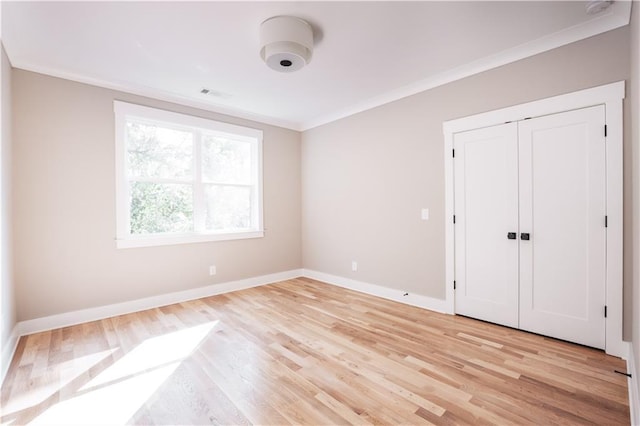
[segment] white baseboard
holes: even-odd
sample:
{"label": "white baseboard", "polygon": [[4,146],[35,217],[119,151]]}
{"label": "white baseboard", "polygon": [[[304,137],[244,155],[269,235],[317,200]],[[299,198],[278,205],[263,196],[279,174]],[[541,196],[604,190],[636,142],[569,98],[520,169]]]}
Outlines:
{"label": "white baseboard", "polygon": [[631,374],[631,376],[628,380],[629,398],[630,411],[631,425],[636,426],[640,426],[640,382],[636,368],[636,356],[640,355],[634,353],[633,347],[632,343],[628,343],[627,372]]}
{"label": "white baseboard", "polygon": [[240,290],[295,278],[302,276],[302,269],[287,271],[202,287],[114,304],[85,309],[19,322],[17,326],[18,334],[21,336],[102,319],[187,301]]}
{"label": "white baseboard", "polygon": [[16,350],[20,335],[18,325],[16,324],[13,329],[11,334],[7,342],[2,345],[2,351],[0,355],[0,386],[1,386],[5,378],[8,371]]}
{"label": "white baseboard", "polygon": [[19,322],[14,328],[10,341],[3,349],[2,356],[1,374],[0,379],[4,378],[14,354],[19,337],[26,335],[103,319],[116,316],[206,297],[274,283],[303,276],[327,283],[406,304],[438,312],[447,313],[446,301],[415,294],[407,294],[403,291],[306,269],[296,269],[287,271],[202,287],[119,303],[74,311]]}
{"label": "white baseboard", "polygon": [[403,291],[342,277],[307,269],[302,269],[302,276],[310,278],[330,284],[371,295],[406,304],[430,310],[442,313],[448,313],[448,308],[445,300],[409,293]]}

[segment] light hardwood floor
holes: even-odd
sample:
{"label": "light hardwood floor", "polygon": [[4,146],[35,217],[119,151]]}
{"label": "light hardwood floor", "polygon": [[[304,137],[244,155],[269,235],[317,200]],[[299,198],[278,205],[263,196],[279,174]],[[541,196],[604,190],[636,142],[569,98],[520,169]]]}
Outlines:
{"label": "light hardwood floor", "polygon": [[625,363],[600,351],[457,316],[438,314],[302,278],[23,337],[2,390],[2,422],[12,424],[132,423],[157,424],[466,424],[629,424],[626,378],[612,370],[624,370]]}

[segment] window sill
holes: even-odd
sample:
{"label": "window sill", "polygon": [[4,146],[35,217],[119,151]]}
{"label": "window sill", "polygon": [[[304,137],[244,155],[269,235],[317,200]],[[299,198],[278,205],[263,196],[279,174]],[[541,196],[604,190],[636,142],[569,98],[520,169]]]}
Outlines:
{"label": "window sill", "polygon": [[116,245],[118,249],[142,247],[162,246],[171,245],[195,243],[234,240],[256,238],[260,238],[264,237],[264,231],[248,231],[244,232],[217,234],[193,234],[183,235],[161,236],[146,236],[123,238],[116,239]]}

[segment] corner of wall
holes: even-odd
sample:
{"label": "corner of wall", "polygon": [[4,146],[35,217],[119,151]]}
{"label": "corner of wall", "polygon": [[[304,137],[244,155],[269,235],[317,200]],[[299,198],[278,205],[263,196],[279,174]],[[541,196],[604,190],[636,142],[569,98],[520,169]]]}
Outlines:
{"label": "corner of wall", "polygon": [[631,103],[631,137],[632,157],[631,161],[632,167],[632,218],[631,222],[632,242],[632,275],[631,308],[632,339],[629,345],[628,371],[632,374],[629,384],[629,390],[631,418],[632,425],[640,425],[640,379],[638,375],[640,371],[640,226],[640,3],[633,1],[631,14],[630,73],[629,92]]}
{"label": "corner of wall", "polygon": [[12,261],[11,252],[11,220],[10,216],[11,206],[11,146],[12,142],[11,123],[12,119],[11,110],[11,80],[12,68],[3,46],[0,41],[0,190],[0,323],[0,346],[2,350],[0,354],[0,383],[4,378],[13,357],[18,338],[16,325],[17,321],[15,305],[14,284],[11,266]]}
{"label": "corner of wall", "polygon": [[18,343],[20,336],[19,324],[15,324],[11,333],[7,339],[3,341],[1,346],[2,350],[0,354],[0,387],[2,384],[7,374],[17,348]]}

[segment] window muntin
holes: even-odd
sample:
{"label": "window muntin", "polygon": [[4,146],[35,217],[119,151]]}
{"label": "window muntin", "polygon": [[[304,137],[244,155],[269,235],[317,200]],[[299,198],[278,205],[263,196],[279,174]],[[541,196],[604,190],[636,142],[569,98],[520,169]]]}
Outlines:
{"label": "window muntin", "polygon": [[262,131],[121,102],[115,102],[116,124],[117,213],[118,247],[130,247],[258,237],[263,236],[262,223]]}

